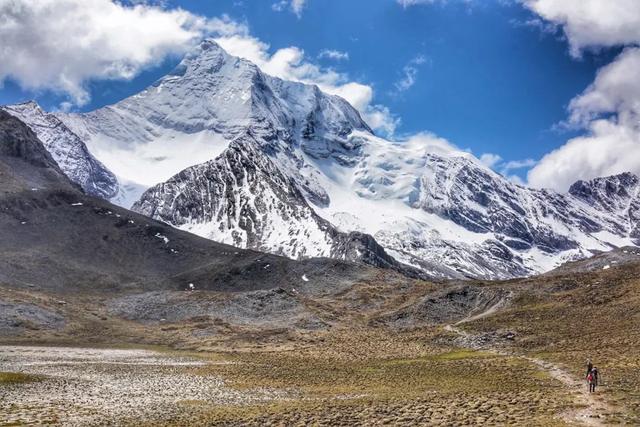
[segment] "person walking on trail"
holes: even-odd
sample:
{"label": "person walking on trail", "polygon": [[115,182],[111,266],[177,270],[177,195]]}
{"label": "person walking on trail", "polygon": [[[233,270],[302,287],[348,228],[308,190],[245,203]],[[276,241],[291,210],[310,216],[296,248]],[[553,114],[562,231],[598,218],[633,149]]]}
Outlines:
{"label": "person walking on trail", "polygon": [[587,359],[586,366],[587,367],[586,372],[586,376],[588,376],[591,372],[593,368],[593,365],[590,359]]}
{"label": "person walking on trail", "polygon": [[589,392],[591,393],[595,392],[596,388],[598,384],[598,371],[596,367],[593,367],[587,377],[587,380],[589,384]]}

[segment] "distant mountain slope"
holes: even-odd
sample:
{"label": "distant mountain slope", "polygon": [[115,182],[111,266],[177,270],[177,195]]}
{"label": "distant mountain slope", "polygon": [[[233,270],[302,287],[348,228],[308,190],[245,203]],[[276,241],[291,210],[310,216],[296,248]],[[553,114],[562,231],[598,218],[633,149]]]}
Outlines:
{"label": "distant mountain slope", "polygon": [[640,187],[637,176],[626,174],[576,183],[567,194],[526,188],[513,183],[485,166],[470,153],[455,151],[433,137],[424,142],[395,143],[375,136],[356,110],[343,99],[323,93],[315,86],[285,81],[267,75],[251,62],[231,56],[209,39],[185,57],[175,70],[138,94],[112,105],[85,114],[56,114],[121,181],[148,188],[133,209],[180,228],[225,243],[299,258],[322,256],[387,265],[440,278],[511,278],[547,271],[567,261],[588,257],[594,252],[639,243]]}

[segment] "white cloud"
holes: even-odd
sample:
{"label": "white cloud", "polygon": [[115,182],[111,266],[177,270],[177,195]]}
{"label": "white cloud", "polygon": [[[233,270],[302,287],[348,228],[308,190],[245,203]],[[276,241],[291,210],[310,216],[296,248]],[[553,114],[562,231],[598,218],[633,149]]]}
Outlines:
{"label": "white cloud", "polygon": [[306,2],[306,0],[291,0],[291,7],[293,11],[297,16],[301,16],[301,14]]}
{"label": "white cloud", "polygon": [[382,105],[368,105],[362,114],[363,118],[371,128],[381,132],[385,135],[392,136],[397,128],[401,124],[401,119],[393,115],[388,108]]}
{"label": "white cloud", "polygon": [[484,165],[490,168],[492,168],[500,162],[502,161],[502,157],[499,155],[492,153],[483,153],[479,158],[480,162]]}
{"label": "white cloud", "polygon": [[424,55],[418,55],[411,60],[408,64],[404,66],[402,71],[403,75],[401,79],[394,83],[394,86],[397,92],[403,92],[411,88],[416,82],[419,71],[418,67],[428,61]]}
{"label": "white cloud", "polygon": [[410,61],[404,66],[402,71],[403,75],[401,79],[394,83],[394,86],[397,92],[403,92],[411,88],[415,84],[417,77],[419,71],[418,66],[423,64],[426,62],[426,58],[422,55],[418,55]]}
{"label": "white cloud", "polygon": [[602,114],[615,113],[619,115],[621,120],[625,122],[633,122],[633,118],[640,119],[640,48],[627,48],[611,63],[600,69],[593,83],[580,95],[572,100],[569,106],[570,114],[570,123],[580,125],[588,124],[590,120],[596,118]]}
{"label": "white cloud", "polygon": [[577,179],[587,179],[626,172],[633,172],[640,175],[640,81],[637,77],[640,72],[640,48],[629,48],[624,51],[611,63],[601,69],[592,85],[571,101],[569,123],[587,128],[587,135],[571,139],[566,144],[543,157],[537,166],[529,172],[528,180],[532,186],[565,189]]}
{"label": "white cloud", "polygon": [[397,0],[397,3],[404,7],[405,8],[416,5],[427,4],[433,4],[439,2],[443,2],[447,0]]}
{"label": "white cloud", "polygon": [[513,183],[522,186],[527,186],[527,184],[520,176],[516,175],[507,175],[506,178]]}
{"label": "white cloud", "polygon": [[640,43],[640,8],[637,0],[520,0],[528,8],[544,19],[554,24],[562,27],[571,48],[571,53],[578,57],[583,49],[607,46],[635,44]]}
{"label": "white cloud", "polygon": [[529,159],[518,160],[514,160],[501,163],[496,167],[499,172],[509,180],[514,183],[522,186],[526,185],[525,181],[518,175],[511,173],[514,171],[532,167],[536,165],[537,161],[529,158]]}
{"label": "white cloud", "polygon": [[640,81],[637,77],[640,73],[640,48],[627,48],[611,63],[599,70],[594,82],[580,95],[574,98],[569,105],[569,124],[587,129],[586,135],[571,139],[561,147],[544,156],[528,175],[529,184],[536,187],[548,187],[564,190],[578,179],[587,179],[627,172],[633,172],[640,175]]}
{"label": "white cloud", "polygon": [[282,48],[271,54],[269,50],[269,45],[252,36],[244,34],[237,34],[217,38],[216,41],[228,52],[232,55],[248,59],[257,65],[266,73],[283,79],[318,85],[321,90],[344,98],[360,111],[365,121],[374,129],[388,136],[393,134],[401,121],[392,115],[388,108],[373,104],[374,89],[368,85],[352,81],[345,74],[321,67],[308,61],[305,57],[303,50],[297,47]]}
{"label": "white cloud", "polygon": [[619,124],[614,120],[601,119],[591,122],[588,135],[571,139],[566,144],[543,157],[538,165],[529,172],[528,177],[529,184],[535,187],[550,187],[565,191],[574,182],[579,179],[590,179],[595,177],[612,175],[627,172],[633,172],[640,175],[640,133],[638,129],[634,129],[623,124]]}
{"label": "white cloud", "polygon": [[549,187],[564,191],[577,179],[587,179],[627,172],[633,172],[640,175],[640,78],[640,47],[640,9],[636,0],[599,1],[595,0],[522,0],[527,7],[555,25],[561,26],[567,38],[572,55],[579,56],[587,49],[629,45],[614,61],[599,70],[593,83],[581,94],[575,97],[569,104],[569,117],[565,125],[586,129],[586,134],[569,140],[566,144],[547,154],[528,173],[528,184],[537,187]]}
{"label": "white cloud", "polygon": [[497,171],[511,181],[519,185],[525,185],[524,180],[518,175],[513,175],[513,171],[531,167],[537,164],[536,160],[530,159],[504,161],[501,156],[493,153],[484,153],[479,158],[480,162],[487,167]]}
{"label": "white cloud", "polygon": [[305,6],[306,0],[281,0],[272,4],[272,10],[280,12],[289,9],[299,18],[302,16],[302,12]]}
{"label": "white cloud", "polygon": [[349,59],[349,53],[336,50],[323,49],[319,54],[317,57],[321,59],[324,58],[330,59],[338,61],[347,60]]}
{"label": "white cloud", "polygon": [[457,153],[469,153],[460,149],[447,140],[432,133],[428,132],[420,132],[409,137],[405,142],[406,147],[410,150],[417,149],[423,150],[432,153],[444,155],[450,154],[454,152]]}
{"label": "white cloud", "polygon": [[527,158],[529,159],[518,160],[514,160],[503,163],[499,165],[501,172],[505,175],[512,171],[525,168],[529,168],[536,165],[537,161],[533,159]]}
{"label": "white cloud", "polygon": [[143,4],[128,7],[108,0],[0,0],[0,83],[10,77],[24,88],[33,90],[50,89],[67,94],[75,104],[82,105],[90,99],[85,83],[92,79],[130,79],[145,68],[158,63],[168,55],[182,53],[192,43],[211,33],[228,34],[241,31],[243,27],[226,18],[207,19],[180,9],[167,10],[159,7]]}

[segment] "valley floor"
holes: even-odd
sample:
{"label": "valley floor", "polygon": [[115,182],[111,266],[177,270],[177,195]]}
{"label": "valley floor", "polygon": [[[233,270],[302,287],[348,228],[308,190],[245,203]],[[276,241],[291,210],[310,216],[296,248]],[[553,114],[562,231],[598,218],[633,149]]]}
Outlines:
{"label": "valley floor", "polygon": [[[607,268],[575,264],[548,275],[504,282],[468,282],[439,284],[410,281],[387,274],[320,293],[311,288],[234,293],[186,291],[118,296],[86,297],[66,295],[63,305],[59,296],[0,286],[4,309],[0,311],[0,379],[0,425],[204,425],[208,426],[261,425],[515,425],[538,426],[587,425],[640,425],[640,264],[635,261]],[[588,395],[583,369],[588,356],[600,368],[601,382],[596,394]],[[610,264],[612,254],[585,262]],[[182,319],[175,314],[177,307],[184,311]]]}
{"label": "valley floor", "polygon": [[[537,359],[479,349],[448,348],[446,343],[455,333],[437,327],[428,334],[391,334],[362,330],[337,332],[295,350],[269,348],[253,351],[191,353],[160,348],[153,349],[26,346],[0,346],[0,425],[48,424],[65,425],[426,425],[602,425],[611,422],[625,422],[621,415],[604,403],[602,396],[609,395],[605,386],[593,400],[581,392],[587,386],[560,368]],[[599,402],[598,413],[587,410],[584,405]]]}
{"label": "valley floor", "polygon": [[[560,383],[535,366],[521,359],[482,352],[461,350],[404,358],[358,358],[348,360],[337,353],[327,354],[319,348],[296,352],[272,352],[198,355],[194,356],[145,350],[54,347],[5,346],[0,348],[1,393],[0,416],[3,425],[39,424],[86,425],[140,424],[141,419],[150,425],[310,425],[433,424],[454,423],[461,425],[500,424],[554,425],[562,421],[559,414],[571,408],[571,400]],[[20,372],[11,377],[5,372]]]}

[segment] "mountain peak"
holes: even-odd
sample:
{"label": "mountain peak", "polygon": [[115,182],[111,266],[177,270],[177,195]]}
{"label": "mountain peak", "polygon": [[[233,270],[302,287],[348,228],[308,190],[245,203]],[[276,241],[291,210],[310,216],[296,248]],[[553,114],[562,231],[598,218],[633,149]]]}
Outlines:
{"label": "mountain peak", "polygon": [[34,100],[19,104],[11,105],[0,108],[10,115],[15,117],[26,124],[37,136],[57,165],[67,176],[70,180],[80,186],[88,194],[105,198],[109,198],[116,195],[118,187],[117,179],[108,169],[91,154],[83,141],[58,118],[54,114],[46,113]]}
{"label": "mountain peak", "polygon": [[232,56],[225,51],[217,42],[212,39],[204,39],[195,47],[187,53],[179,64],[166,76],[158,81],[160,82],[177,77],[219,73],[224,63],[232,63],[235,65],[242,64],[244,68],[251,71],[250,75],[255,74],[258,70],[257,66],[249,61]]}
{"label": "mountain peak", "polygon": [[1,108],[11,113],[17,113],[21,115],[28,115],[43,116],[47,114],[38,103],[34,100],[25,101],[25,102],[9,105],[4,106]]}
{"label": "mountain peak", "polygon": [[202,51],[207,50],[214,49],[223,50],[221,47],[214,39],[210,38],[205,38],[200,42],[199,47]]}
{"label": "mountain peak", "polygon": [[568,193],[592,206],[599,206],[611,212],[626,209],[633,198],[637,198],[640,190],[640,178],[634,174],[629,172],[625,172],[620,174],[604,177],[595,178],[587,181],[580,180],[571,185]]}
{"label": "mountain peak", "polygon": [[37,191],[47,189],[74,191],[78,190],[64,175],[56,162],[33,131],[21,119],[0,108],[0,197],[11,194]]}
{"label": "mountain peak", "polygon": [[5,111],[0,110],[0,155],[2,155],[19,158],[39,167],[49,167],[57,170],[58,166],[49,153],[31,130],[21,120]]}
{"label": "mountain peak", "polygon": [[600,189],[608,192],[617,191],[623,191],[632,187],[635,187],[640,182],[640,178],[636,175],[630,172],[624,172],[619,174],[595,178],[590,180],[579,180],[572,184],[569,190],[569,193],[575,196],[582,195],[587,190],[593,191],[595,189]]}

